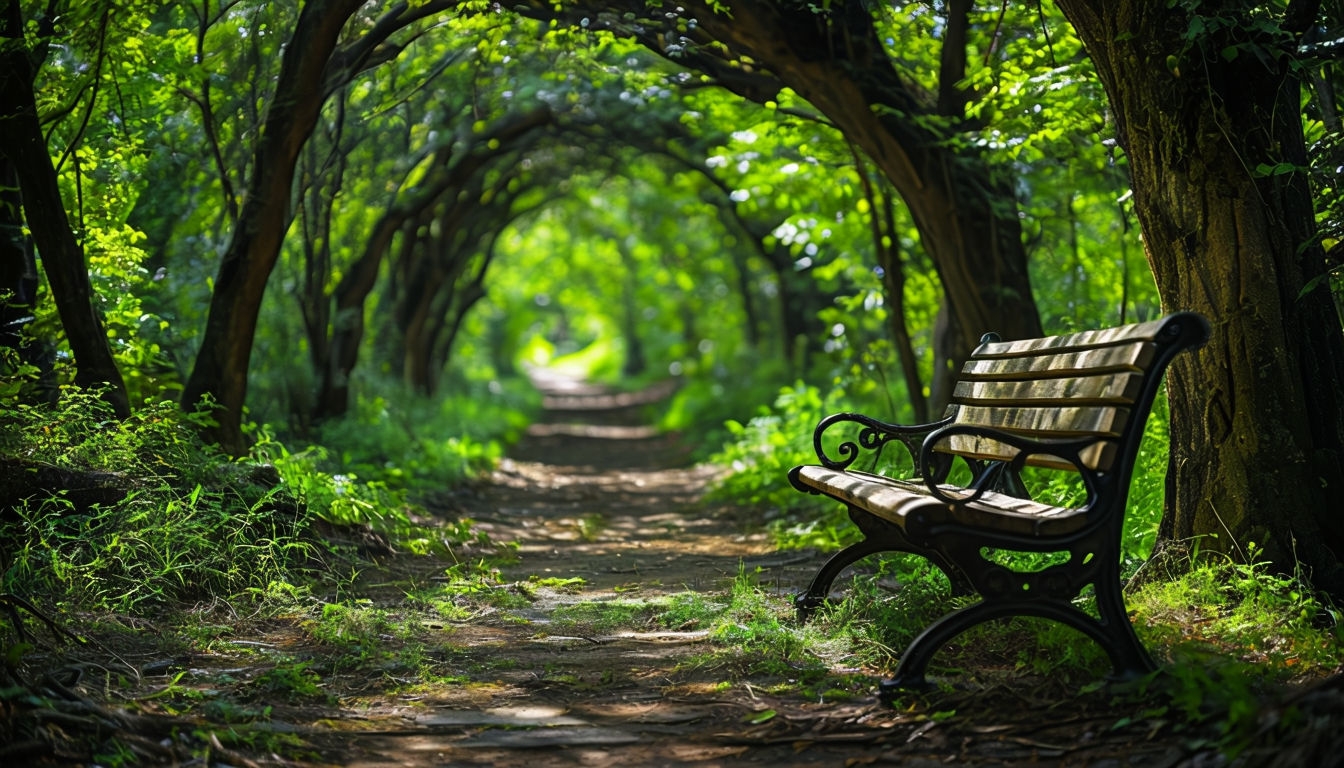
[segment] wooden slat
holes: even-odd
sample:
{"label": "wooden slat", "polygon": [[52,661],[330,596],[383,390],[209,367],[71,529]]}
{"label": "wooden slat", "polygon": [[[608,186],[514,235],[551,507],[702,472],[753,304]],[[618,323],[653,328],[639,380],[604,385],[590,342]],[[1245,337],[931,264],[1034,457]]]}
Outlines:
{"label": "wooden slat", "polygon": [[[968,525],[1033,536],[1065,535],[1078,530],[1087,523],[1086,513],[1080,509],[1055,506],[986,490],[979,500],[954,507],[936,501],[922,482],[904,481],[853,471],[840,471],[814,466],[798,467],[797,479],[805,485],[883,519],[904,527],[908,515],[918,509],[931,516]],[[964,488],[943,484],[939,489],[952,498],[964,497],[969,493]]]}
{"label": "wooden slat", "polygon": [[1141,392],[1144,376],[1137,373],[1121,373],[1080,377],[1022,380],[962,380],[958,382],[952,398],[953,403],[968,405],[992,405],[998,407],[1018,405],[1038,406],[1055,404],[1098,405],[1110,404],[1131,405]]}
{"label": "wooden slat", "polygon": [[1126,371],[1142,371],[1151,364],[1155,355],[1155,346],[1151,343],[1135,343],[1059,354],[983,359],[977,356],[967,361],[962,370],[962,379],[1026,379]]}
{"label": "wooden slat", "polygon": [[[939,451],[983,460],[1010,461],[1020,452],[1015,448],[991,439],[968,435],[953,435],[938,446]],[[1115,459],[1116,445],[1115,441],[1101,441],[1082,451],[1080,455],[1083,465],[1091,469],[1104,471],[1110,468]],[[1075,466],[1064,459],[1046,454],[1037,454],[1027,458],[1027,465],[1062,470],[1076,470]]]}
{"label": "wooden slat", "polygon": [[982,344],[974,352],[975,357],[990,357],[1013,356],[1051,351],[1079,350],[1131,341],[1154,341],[1167,322],[1167,318],[1158,320],[1118,327],[1042,338]]}
{"label": "wooden slat", "polygon": [[956,414],[955,423],[991,427],[1036,436],[1063,437],[1119,437],[1128,421],[1129,409],[1109,406],[1084,406],[1025,408],[1004,408],[969,406],[960,406]]}

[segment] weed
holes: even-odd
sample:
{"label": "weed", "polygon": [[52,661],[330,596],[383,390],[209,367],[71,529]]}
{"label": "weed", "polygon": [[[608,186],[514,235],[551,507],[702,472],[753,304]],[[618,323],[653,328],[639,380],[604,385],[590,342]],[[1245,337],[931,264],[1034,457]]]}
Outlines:
{"label": "weed", "polygon": [[529,577],[528,584],[540,587],[555,589],[562,592],[573,594],[580,592],[587,581],[580,577],[563,578],[559,577],[539,577],[534,575]]}
{"label": "weed", "polygon": [[313,669],[310,661],[299,661],[291,659],[283,659],[274,667],[262,673],[252,680],[248,687],[255,698],[262,700],[272,700],[277,697],[292,702],[305,701],[332,704],[335,698],[327,694],[321,688],[321,679]]}
{"label": "weed", "polygon": [[818,391],[801,383],[781,390],[771,409],[763,408],[747,422],[728,421],[729,440],[709,461],[729,469],[708,492],[708,499],[730,500],[737,504],[747,504],[786,509],[802,506],[817,510],[830,506],[819,502],[808,503],[808,497],[797,493],[787,482],[787,472],[793,466],[815,458],[811,446],[811,431],[824,414],[823,401]]}
{"label": "weed", "polygon": [[610,600],[580,602],[556,607],[551,616],[553,632],[580,635],[605,634],[620,628],[646,626],[658,612],[656,605],[647,601],[616,599]]}
{"label": "weed", "polygon": [[604,516],[600,514],[589,514],[581,517],[576,521],[576,526],[580,539],[586,542],[595,542],[608,525]]}

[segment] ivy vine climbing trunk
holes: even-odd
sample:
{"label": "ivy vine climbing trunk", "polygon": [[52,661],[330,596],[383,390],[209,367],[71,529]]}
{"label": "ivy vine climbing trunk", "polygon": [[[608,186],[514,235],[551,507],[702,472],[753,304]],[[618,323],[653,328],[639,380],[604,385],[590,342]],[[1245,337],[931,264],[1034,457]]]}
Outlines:
{"label": "ivy vine climbing trunk", "polygon": [[1301,85],[1295,65],[1297,40],[1314,19],[1320,3],[1290,2],[1282,17],[1254,2],[1226,2],[1200,16],[1195,3],[1158,3],[1147,0],[1059,0],[1086,45],[1107,92],[1131,170],[1135,201],[1149,260],[1165,307],[1196,310],[1210,318],[1214,331],[1206,350],[1177,360],[1169,376],[1172,427],[1168,498],[1160,535],[1163,542],[1201,537],[1200,547],[1249,558],[1253,544],[1285,571],[1304,564],[1318,587],[1344,598],[1344,573],[1337,556],[1344,551],[1344,516],[1338,515],[1340,490],[1344,485],[1344,341],[1339,317],[1324,282],[1325,259],[1315,232],[1300,111]]}

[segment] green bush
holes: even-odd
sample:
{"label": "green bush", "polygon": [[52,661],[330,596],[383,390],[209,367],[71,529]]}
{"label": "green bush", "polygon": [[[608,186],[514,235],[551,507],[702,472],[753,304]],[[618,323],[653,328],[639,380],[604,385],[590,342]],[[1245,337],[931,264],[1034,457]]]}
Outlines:
{"label": "green bush", "polygon": [[313,444],[324,447],[317,465],[336,475],[354,476],[396,488],[424,489],[457,483],[494,466],[506,445],[517,440],[540,406],[539,395],[522,380],[465,383],[453,394],[432,398],[405,393],[358,397],[349,416],[323,424],[313,437]]}

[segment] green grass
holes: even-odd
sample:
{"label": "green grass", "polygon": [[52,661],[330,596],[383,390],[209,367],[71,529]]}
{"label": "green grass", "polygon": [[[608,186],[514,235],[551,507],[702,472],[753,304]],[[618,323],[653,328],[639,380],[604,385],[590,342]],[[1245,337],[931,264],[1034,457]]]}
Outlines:
{"label": "green grass", "polygon": [[[332,439],[348,439],[339,457],[318,444],[291,451],[262,427],[251,427],[256,442],[249,457],[236,461],[198,439],[199,416],[182,413],[171,401],[145,402],[127,419],[118,421],[97,395],[66,387],[56,406],[0,405],[0,450],[31,463],[102,478],[117,491],[94,504],[76,493],[39,494],[18,501],[0,520],[0,542],[3,552],[0,592],[13,592],[49,604],[127,611],[200,600],[248,601],[267,598],[274,584],[323,583],[336,587],[351,575],[336,571],[334,561],[349,561],[354,554],[335,551],[310,529],[319,521],[338,526],[366,526],[385,535],[401,551],[452,555],[461,544],[487,548],[491,544],[468,519],[434,520],[414,499],[418,489],[460,479],[493,464],[503,440],[521,428],[517,397],[465,412],[446,403],[406,400],[401,418],[379,420],[386,401],[364,402],[344,428],[329,425]],[[378,441],[406,452],[396,457],[372,458]],[[465,434],[451,431],[463,420],[479,425]],[[408,471],[422,477],[420,484],[406,481]],[[408,441],[409,424],[419,430]]]}

